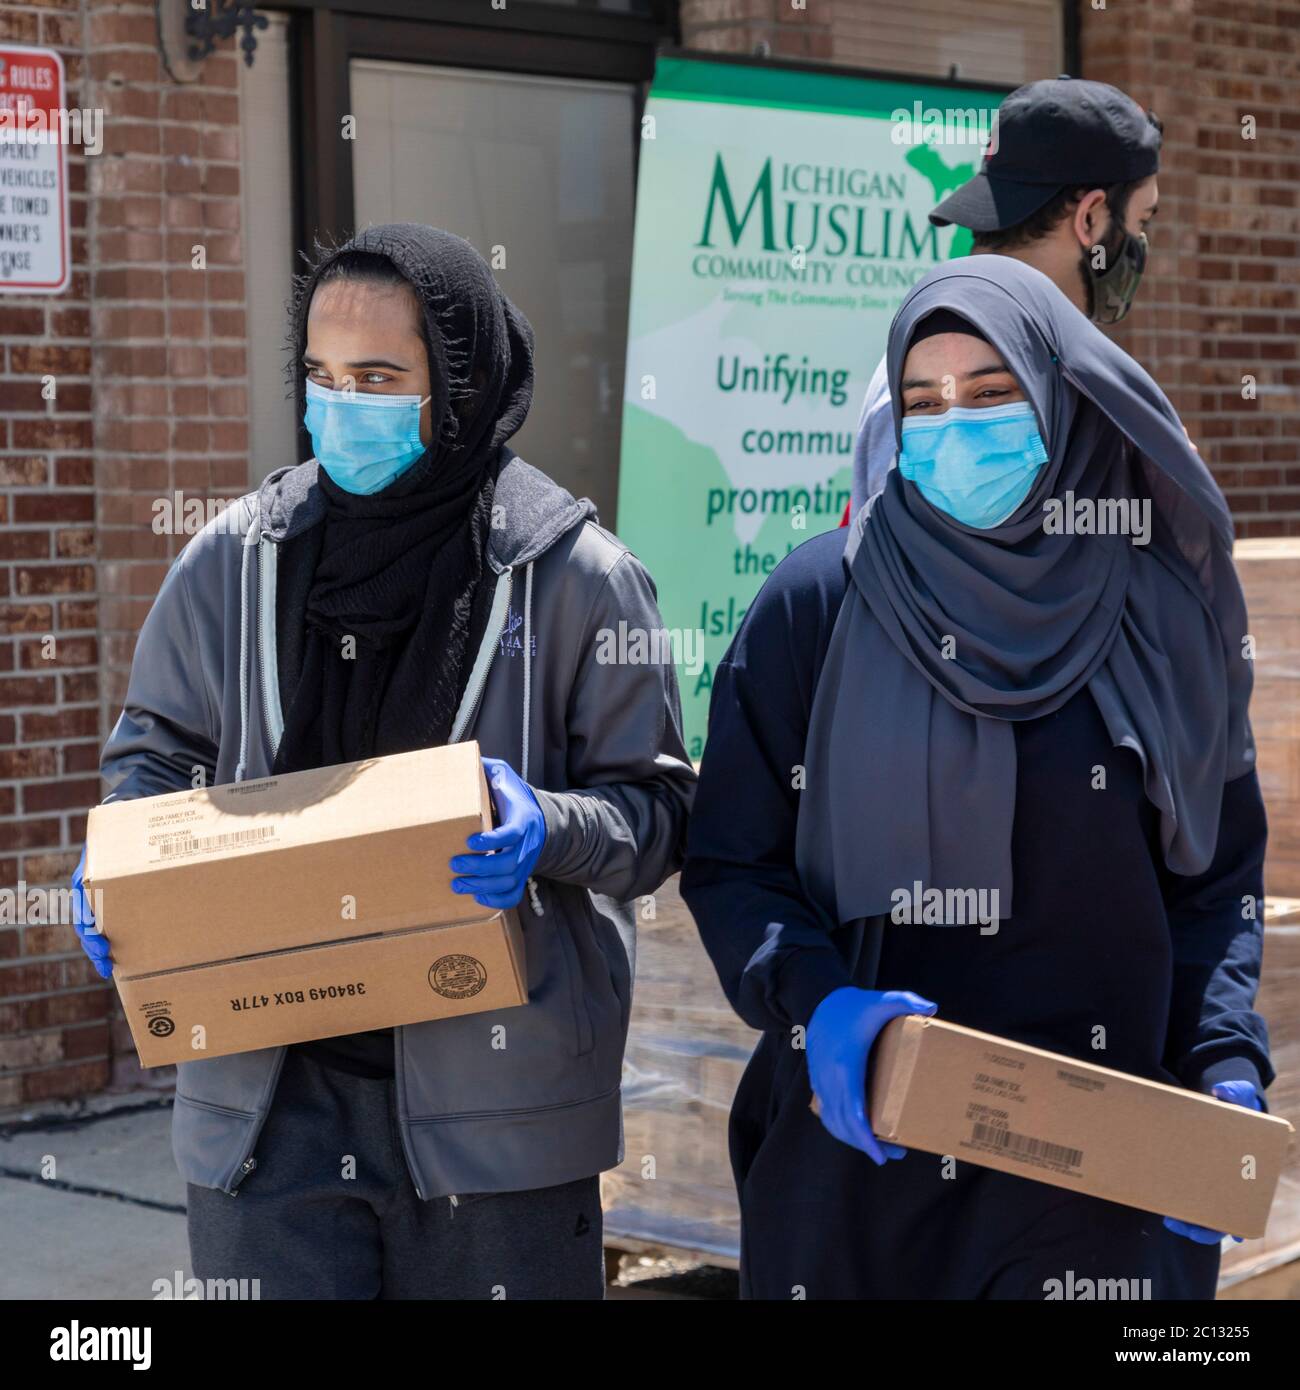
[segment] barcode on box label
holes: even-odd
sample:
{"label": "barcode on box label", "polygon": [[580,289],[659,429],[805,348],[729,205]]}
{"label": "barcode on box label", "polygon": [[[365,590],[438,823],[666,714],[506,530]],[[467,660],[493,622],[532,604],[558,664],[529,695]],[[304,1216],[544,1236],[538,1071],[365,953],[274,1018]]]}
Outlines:
{"label": "barcode on box label", "polygon": [[1020,1134],[985,1124],[977,1123],[973,1127],[972,1142],[989,1146],[1007,1152],[1016,1157],[1038,1162],[1072,1168],[1081,1167],[1084,1154],[1081,1150]]}
{"label": "barcode on box label", "polygon": [[205,836],[193,836],[185,833],[159,840],[160,858],[166,859],[218,850],[225,850],[254,844],[275,837],[275,826],[257,828]]}

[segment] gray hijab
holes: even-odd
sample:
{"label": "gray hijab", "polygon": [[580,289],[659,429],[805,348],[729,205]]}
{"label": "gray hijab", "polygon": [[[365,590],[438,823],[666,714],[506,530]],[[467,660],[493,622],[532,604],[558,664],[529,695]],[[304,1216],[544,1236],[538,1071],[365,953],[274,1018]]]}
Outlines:
{"label": "gray hijab", "polygon": [[[855,517],[844,554],[851,581],[835,624],[811,710],[796,845],[796,861],[808,895],[840,924],[889,912],[896,889],[997,889],[1001,918],[1013,913],[1011,851],[1016,783],[1015,721],[1047,716],[1087,686],[1115,746],[1129,747],[1141,758],[1146,795],[1157,810],[1165,864],[1185,876],[1206,870],[1216,848],[1223,785],[1255,766],[1247,712],[1253,672],[1244,650],[1246,608],[1231,557],[1232,525],[1226,502],[1167,399],[1143,369],[1088,321],[1043,274],[1007,256],[981,255],[942,265],[914,287],[891,324],[887,356],[896,438],[901,439],[900,370],[916,329],[937,309],[967,318],[1000,353],[1033,407],[1049,455],[1023,504],[999,527],[978,531],[933,508],[895,468],[884,491]],[[1150,499],[1151,543],[1136,547],[1128,535],[1046,534],[1043,502],[1069,493],[1078,498]],[[1089,790],[1088,769],[1080,769],[1080,790]]]}

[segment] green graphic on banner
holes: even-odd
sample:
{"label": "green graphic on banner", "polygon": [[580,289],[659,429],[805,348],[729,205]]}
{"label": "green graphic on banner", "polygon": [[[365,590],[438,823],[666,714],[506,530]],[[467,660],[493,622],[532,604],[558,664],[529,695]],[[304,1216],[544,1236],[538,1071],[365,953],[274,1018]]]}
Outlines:
{"label": "green graphic on banner", "polygon": [[652,572],[678,663],[688,747],[694,759],[702,753],[713,674],[762,581],[795,546],[838,523],[848,501],[855,429],[866,387],[884,348],[890,319],[914,283],[938,262],[970,251],[969,232],[930,225],[928,212],[975,172],[1002,94],[747,65],[663,58],[647,101],[640,154],[617,530]]}

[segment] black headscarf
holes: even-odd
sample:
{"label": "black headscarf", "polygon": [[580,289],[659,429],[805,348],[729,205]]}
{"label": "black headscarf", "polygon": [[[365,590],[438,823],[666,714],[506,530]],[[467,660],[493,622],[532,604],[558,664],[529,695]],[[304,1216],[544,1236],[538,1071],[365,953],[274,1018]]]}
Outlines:
{"label": "black headscarf", "polygon": [[302,363],[311,297],[338,258],[357,251],[385,256],[414,290],[421,305],[429,363],[435,442],[391,485],[368,497],[349,494],[318,470],[326,507],[323,523],[291,541],[281,571],[308,570],[301,667],[275,763],[276,771],[322,766],[446,743],[472,661],[473,646],[485,625],[493,586],[484,582],[494,489],[505,442],[520,428],[529,410],[533,381],[533,333],[527,321],[499,289],[487,264],[469,243],[447,232],[416,224],[392,224],[369,229],[322,258],[298,286],[293,325],[295,361]]}
{"label": "black headscarf", "polygon": [[[894,469],[883,493],[856,517],[844,555],[851,579],[830,643],[811,713],[796,857],[810,895],[843,923],[888,912],[898,889],[910,893],[914,882],[942,890],[997,889],[1000,917],[1012,913],[1011,850],[1016,781],[1014,722],[1046,716],[1087,687],[1115,745],[1131,748],[1142,761],[1146,794],[1158,811],[1167,868],[1184,876],[1204,871],[1216,849],[1223,785],[1254,766],[1247,713],[1252,675],[1245,651],[1246,609],[1231,557],[1232,525],[1223,497],[1166,398],[1147,374],[1078,312],[1047,277],[1010,257],[978,255],[936,269],[914,288],[893,320],[886,354],[897,438],[901,441],[901,371],[907,349],[936,310],[957,313],[997,348],[1034,410],[1049,456],[1022,505],[1001,525],[985,530],[967,526],[931,505]],[[1043,502],[1069,493],[1076,499],[1151,499],[1151,543],[1137,547],[1127,535],[1047,534]]]}

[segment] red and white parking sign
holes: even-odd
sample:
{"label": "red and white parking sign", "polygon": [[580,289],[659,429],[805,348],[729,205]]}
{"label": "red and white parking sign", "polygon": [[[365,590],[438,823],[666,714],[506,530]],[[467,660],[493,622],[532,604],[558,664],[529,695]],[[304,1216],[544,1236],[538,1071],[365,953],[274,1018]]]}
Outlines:
{"label": "red and white parking sign", "polygon": [[64,65],[59,54],[53,50],[0,45],[0,293],[55,294],[67,288],[70,274],[67,165],[62,114],[66,110]]}

